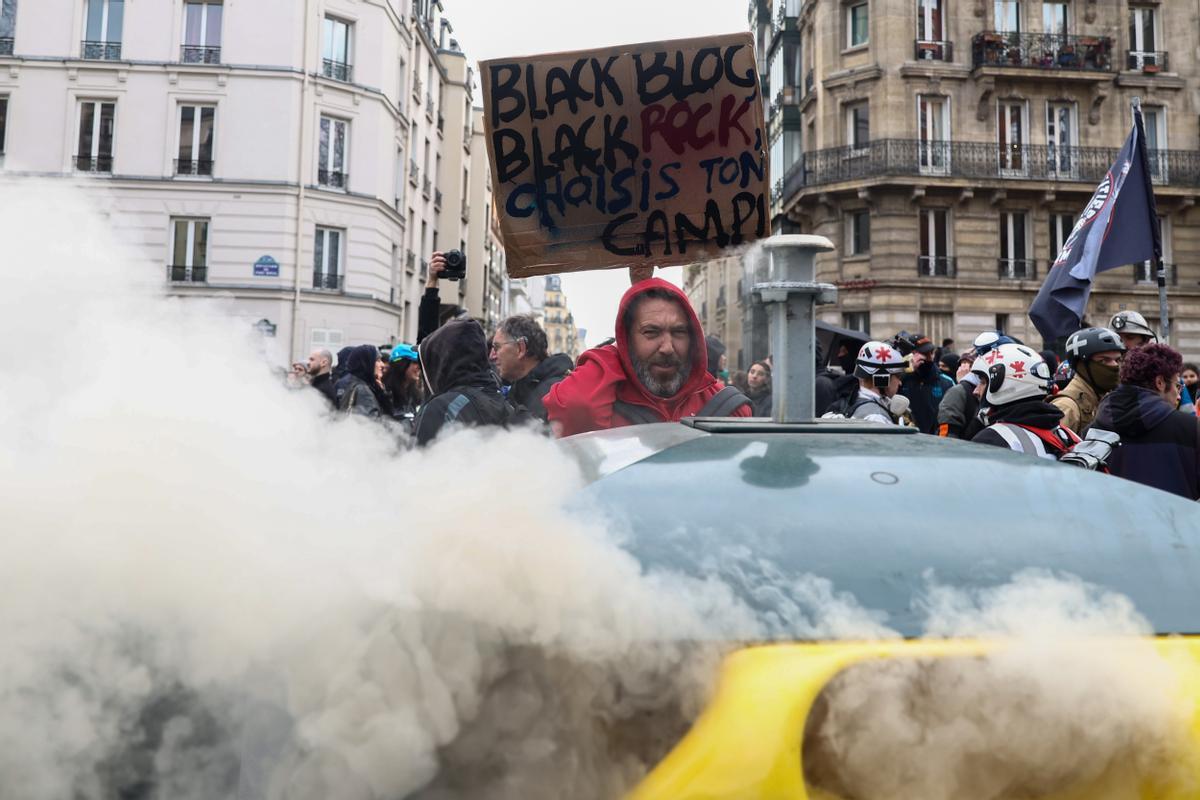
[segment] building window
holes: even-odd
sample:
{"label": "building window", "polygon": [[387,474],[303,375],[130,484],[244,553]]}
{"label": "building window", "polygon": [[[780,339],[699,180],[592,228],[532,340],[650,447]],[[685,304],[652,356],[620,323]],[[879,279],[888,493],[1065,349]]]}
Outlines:
{"label": "building window", "polygon": [[322,64],[324,76],[338,81],[349,82],[353,80],[351,57],[352,53],[351,46],[352,24],[334,17],[326,16],[323,25]]}
{"label": "building window", "polygon": [[1001,100],[997,107],[997,139],[1001,175],[1024,175],[1027,163],[1026,108],[1024,101]]}
{"label": "building window", "polygon": [[846,121],[846,141],[852,155],[861,155],[868,149],[870,140],[869,107],[867,102],[848,105],[845,111]]}
{"label": "building window", "polygon": [[999,276],[1003,278],[1016,279],[1028,279],[1034,277],[1034,261],[1029,258],[1028,230],[1028,215],[1023,212],[1005,212],[1000,214],[1000,245]]}
{"label": "building window", "polygon": [[207,64],[220,64],[221,32],[223,6],[219,0],[188,0],[184,6],[185,27],[181,58],[183,63]]}
{"label": "building window", "polygon": [[869,2],[858,2],[848,6],[846,10],[847,34],[847,47],[852,48],[866,45],[868,41],[869,24],[868,20]]}
{"label": "building window", "polygon": [[315,233],[313,287],[319,289],[340,290],[343,286],[343,277],[341,268],[344,231],[332,228],[317,227]]}
{"label": "building window", "polygon": [[1069,34],[1069,2],[1052,2],[1044,0],[1043,5],[1043,33],[1058,38],[1062,43]]}
{"label": "building window", "polygon": [[1017,33],[1021,32],[1021,3],[1017,0],[994,0],[994,22],[995,30],[1000,32]]}
{"label": "building window", "polygon": [[402,58],[399,63],[399,71],[398,82],[399,90],[397,102],[397,107],[401,113],[406,113],[407,99],[407,84],[406,63]]}
{"label": "building window", "polygon": [[[1173,248],[1170,222],[1169,218],[1159,217],[1158,222],[1162,246],[1162,258],[1167,271],[1168,280],[1174,282],[1174,267],[1172,253]],[[1148,260],[1134,265],[1135,273],[1135,281],[1139,283],[1157,283],[1157,266],[1156,262]]]}
{"label": "building window", "polygon": [[179,144],[178,157],[176,161],[176,175],[187,175],[211,176],[213,172],[213,144],[215,125],[215,108],[211,106],[200,106],[186,105],[180,107]]}
{"label": "building window", "polygon": [[1129,21],[1130,39],[1129,68],[1142,70],[1148,67],[1160,67],[1165,65],[1160,63],[1160,55],[1157,51],[1159,35],[1158,31],[1157,8],[1153,6],[1131,6]]}
{"label": "building window", "polygon": [[870,328],[870,315],[869,311],[856,311],[854,312],[844,312],[842,316],[843,323],[843,327],[849,330],[857,331],[869,334]]}
{"label": "building window", "polygon": [[177,218],[172,220],[173,239],[172,244],[172,259],[169,268],[169,279],[173,282],[207,282],[207,251],[209,219]]}
{"label": "building window", "polygon": [[5,154],[6,144],[7,110],[8,112],[8,97],[4,96],[0,96],[0,158]]}
{"label": "building window", "polygon": [[950,167],[950,117],[948,98],[938,95],[919,95],[917,99],[918,130],[919,136],[919,165],[921,172],[928,174],[948,174]]}
{"label": "building window", "polygon": [[407,165],[405,161],[405,154],[402,144],[397,144],[395,174],[395,207],[397,211],[402,213],[405,198],[407,182],[406,175]]}
{"label": "building window", "polygon": [[78,145],[75,161],[77,171],[111,173],[113,164],[113,146],[115,126],[115,103],[102,101],[82,101],[80,105]]}
{"label": "building window", "polygon": [[15,31],[16,0],[0,0],[0,56],[12,55],[13,51]]}
{"label": "building window", "polygon": [[950,48],[945,36],[943,13],[943,0],[919,0],[917,16],[917,59],[950,61]]}
{"label": "building window", "polygon": [[310,338],[311,350],[325,350],[335,354],[343,347],[344,338],[342,330],[313,328],[310,334]]}
{"label": "building window", "polygon": [[1167,112],[1165,107],[1159,106],[1143,106],[1142,110],[1147,152],[1150,167],[1151,179],[1157,183],[1164,183],[1168,180],[1167,141]]}
{"label": "building window", "polygon": [[944,209],[925,209],[920,212],[919,221],[919,240],[920,252],[918,258],[919,275],[933,277],[953,277],[955,273],[955,265],[950,252],[951,239],[948,212]]}
{"label": "building window", "polygon": [[870,252],[870,217],[868,211],[852,211],[846,215],[846,253],[850,256],[864,255]]}
{"label": "building window", "polygon": [[344,189],[348,187],[347,158],[347,133],[348,123],[342,120],[322,116],[320,120],[318,177],[318,185],[326,187]]}
{"label": "building window", "polygon": [[84,40],[82,46],[82,59],[117,60],[121,59],[121,52],[124,0],[86,0]]}
{"label": "building window", "polygon": [[1072,231],[1075,224],[1075,219],[1071,214],[1052,213],[1049,218],[1050,230],[1050,255],[1048,264],[1052,264],[1056,261]]}
{"label": "building window", "polygon": [[947,339],[955,339],[953,313],[937,312],[920,312],[919,317],[919,324],[921,333],[935,343],[939,343]]}
{"label": "building window", "polygon": [[1073,102],[1047,102],[1046,134],[1048,147],[1047,160],[1051,178],[1070,179],[1074,177],[1076,170],[1076,108]]}
{"label": "building window", "polygon": [[994,329],[1001,334],[1005,334],[1009,332],[1010,324],[1010,315],[1006,313],[996,313],[994,320]]}

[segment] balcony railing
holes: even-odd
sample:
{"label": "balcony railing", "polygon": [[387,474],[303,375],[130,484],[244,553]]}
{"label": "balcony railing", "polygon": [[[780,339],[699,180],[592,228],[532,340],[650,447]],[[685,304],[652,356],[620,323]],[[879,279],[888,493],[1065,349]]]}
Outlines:
{"label": "balcony railing", "polygon": [[930,277],[955,277],[957,273],[956,257],[940,256],[918,256],[917,265],[917,272],[919,276]]}
{"label": "balcony railing", "polygon": [[183,45],[181,53],[181,62],[187,64],[220,64],[221,48],[218,46],[205,46]]}
{"label": "balcony railing", "polygon": [[0,37],[0,56],[12,56],[14,52],[14,37]]}
{"label": "balcony railing", "polygon": [[329,274],[317,271],[314,271],[313,278],[313,289],[340,291],[344,285],[344,276],[337,274]]}
{"label": "balcony railing", "polygon": [[76,156],[74,159],[75,170],[80,172],[103,173],[112,173],[113,160],[112,156],[101,156],[97,157],[83,156]]}
{"label": "balcony railing", "polygon": [[427,177],[423,179],[422,187],[424,196],[428,199],[430,195],[432,188],[431,180]]}
{"label": "balcony railing", "polygon": [[973,67],[997,67],[1028,68],[1058,71],[1112,71],[1112,40],[1108,37],[1097,37],[1034,33],[1013,33],[986,31],[976,35],[973,40]]}
{"label": "balcony railing", "polygon": [[[1053,145],[1002,145],[986,142],[925,142],[917,140],[881,139],[852,148],[838,147],[804,153],[784,178],[784,198],[788,197],[807,187],[879,177],[934,176],[974,179],[1002,179],[1080,182],[1094,185],[1102,179],[1117,157],[1118,148],[1064,147]],[[1154,182],[1173,186],[1200,187],[1200,152],[1183,150],[1150,150],[1149,155],[1151,177]]]}
{"label": "balcony railing", "polygon": [[168,281],[175,283],[189,282],[204,283],[207,279],[207,266],[168,265],[167,270]]}
{"label": "balcony railing", "polygon": [[323,169],[318,169],[318,185],[329,188],[346,189],[348,186],[348,173]]}
{"label": "balcony railing", "polygon": [[441,208],[442,202],[443,194],[441,190],[434,190],[434,204],[435,208]]}
{"label": "balcony railing", "polygon": [[914,44],[914,58],[919,61],[926,60],[949,62],[953,61],[953,45],[951,41],[929,40],[923,40],[917,39]]}
{"label": "balcony railing", "polygon": [[122,43],[118,42],[85,41],[81,43],[81,58],[91,60],[121,60]]}
{"label": "balcony railing", "polygon": [[353,66],[347,63],[328,59],[322,59],[323,69],[322,73],[324,77],[343,82],[352,82],[353,78]]}
{"label": "balcony railing", "polygon": [[1037,278],[1037,261],[1030,259],[1012,259],[998,258],[997,262],[998,268],[998,277],[1002,279],[1019,280],[1029,280]]}
{"label": "balcony railing", "polygon": [[1152,73],[1169,71],[1168,51],[1128,51],[1127,56],[1127,69]]}
{"label": "balcony railing", "polygon": [[213,160],[195,160],[177,159],[174,161],[175,175],[204,176],[211,176],[213,173]]}

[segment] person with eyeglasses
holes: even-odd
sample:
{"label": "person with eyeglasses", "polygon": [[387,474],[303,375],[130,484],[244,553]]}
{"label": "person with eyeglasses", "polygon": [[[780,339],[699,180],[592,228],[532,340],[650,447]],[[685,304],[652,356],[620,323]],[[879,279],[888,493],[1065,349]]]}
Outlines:
{"label": "person with eyeglasses", "polygon": [[1116,333],[1106,328],[1088,327],[1071,334],[1066,343],[1067,359],[1074,374],[1069,383],[1049,401],[1064,414],[1062,424],[1082,437],[1095,418],[1097,409],[1102,398],[1117,387],[1122,357],[1126,348]]}
{"label": "person with eyeglasses", "polygon": [[1126,355],[1120,369],[1120,385],[1101,401],[1093,427],[1120,434],[1121,445],[1108,461],[1112,474],[1194,500],[1200,499],[1200,418],[1177,410],[1182,385],[1183,359],[1178,352],[1166,345],[1154,343],[1135,349]]}
{"label": "person with eyeglasses", "polygon": [[547,416],[543,400],[553,387],[571,373],[573,362],[568,355],[561,353],[550,355],[548,351],[548,339],[545,332],[532,315],[517,315],[509,317],[502,322],[492,338],[489,357],[501,380],[507,387],[507,398],[511,405],[525,410],[538,420],[545,421]]}

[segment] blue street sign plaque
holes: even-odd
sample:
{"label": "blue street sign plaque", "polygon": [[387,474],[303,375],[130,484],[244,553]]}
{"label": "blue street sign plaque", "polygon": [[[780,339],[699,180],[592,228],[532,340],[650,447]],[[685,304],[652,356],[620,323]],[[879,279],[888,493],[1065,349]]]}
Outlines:
{"label": "blue street sign plaque", "polygon": [[255,277],[279,277],[279,264],[272,256],[264,255],[255,262],[253,268],[253,273]]}

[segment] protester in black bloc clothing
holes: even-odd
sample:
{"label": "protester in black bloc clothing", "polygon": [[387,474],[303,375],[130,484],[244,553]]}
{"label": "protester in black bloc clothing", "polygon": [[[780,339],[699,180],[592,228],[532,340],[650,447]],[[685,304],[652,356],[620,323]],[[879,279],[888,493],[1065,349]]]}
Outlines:
{"label": "protester in black bloc clothing", "polygon": [[537,419],[546,421],[546,414],[543,399],[553,386],[570,374],[573,363],[570,357],[561,353],[550,355],[548,351],[548,340],[544,331],[532,315],[516,315],[504,320],[494,335],[490,346],[490,359],[501,379],[508,386],[507,399],[514,407],[524,409]]}
{"label": "protester in black bloc clothing", "polygon": [[416,420],[415,433],[418,445],[427,445],[447,424],[458,423],[470,426],[499,425],[507,426],[517,416],[502,394],[499,383],[488,361],[487,338],[478,321],[458,319],[448,322],[427,336],[418,347],[421,371],[430,395]]}
{"label": "protester in black bloc clothing", "polygon": [[336,405],[336,400],[332,370],[333,355],[327,350],[314,350],[308,358],[306,370],[309,380],[309,386],[318,391],[327,398],[332,405]]}
{"label": "protester in black bloc clothing", "polygon": [[826,413],[838,400],[836,385],[839,376],[826,367],[823,351],[819,343],[815,346],[816,354],[816,368],[814,390],[814,408],[815,416],[819,417]]}
{"label": "protester in black bloc clothing", "polygon": [[334,399],[336,403],[336,387],[342,380],[347,373],[347,366],[349,355],[354,348],[352,347],[344,347],[338,351],[335,363],[331,374],[335,389],[335,394]]}
{"label": "protester in black bloc clothing", "polygon": [[940,372],[934,360],[935,347],[929,339],[920,334],[902,333],[897,336],[897,347],[902,350],[911,349],[910,356],[911,371],[902,378],[900,393],[910,401],[910,413],[918,429],[923,433],[936,433],[938,409],[944,396],[956,383],[952,378]]}
{"label": "protester in black bloc clothing", "polygon": [[378,349],[373,345],[361,345],[351,349],[345,360],[346,372],[336,385],[337,408],[342,412],[357,414],[370,417],[379,417],[382,411],[376,395],[377,365],[379,358]]}
{"label": "protester in black bloc clothing", "polygon": [[1120,385],[1101,400],[1093,427],[1120,434],[1122,444],[1108,461],[1112,474],[1193,500],[1200,499],[1200,421],[1196,416],[1178,411],[1183,361],[1179,353],[1166,345],[1148,344],[1129,351],[1121,364],[1119,377]]}

